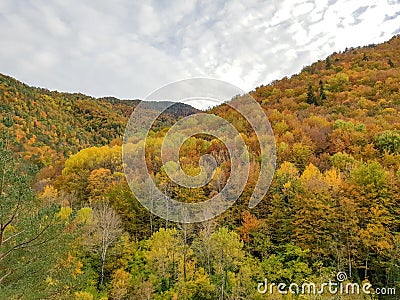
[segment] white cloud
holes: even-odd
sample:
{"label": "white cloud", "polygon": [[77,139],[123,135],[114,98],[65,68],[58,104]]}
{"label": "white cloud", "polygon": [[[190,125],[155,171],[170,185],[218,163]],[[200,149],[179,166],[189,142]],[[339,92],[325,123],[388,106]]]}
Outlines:
{"label": "white cloud", "polygon": [[361,2],[354,0],[317,0],[245,1],[148,1],[140,2],[128,0],[107,1],[51,0],[22,1],[2,0],[0,4],[0,36],[2,43],[0,50],[0,72],[11,75],[29,84],[71,92],[77,91],[96,96],[111,95],[122,98],[142,98],[159,87],[172,81],[199,76],[218,78],[237,85],[244,90],[251,90],[256,86],[297,72],[304,66],[343,48],[381,42],[388,39],[399,29],[400,5],[399,1],[367,0]]}

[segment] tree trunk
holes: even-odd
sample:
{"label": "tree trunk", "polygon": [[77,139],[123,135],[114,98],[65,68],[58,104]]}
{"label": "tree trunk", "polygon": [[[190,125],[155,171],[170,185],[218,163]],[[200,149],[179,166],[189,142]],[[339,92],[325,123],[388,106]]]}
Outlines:
{"label": "tree trunk", "polygon": [[107,248],[105,247],[102,252],[101,257],[101,271],[100,286],[103,284],[104,278],[104,269],[106,257]]}
{"label": "tree trunk", "polygon": [[187,252],[187,225],[185,224],[183,224],[184,238],[184,262],[183,268],[184,278],[184,282],[186,282],[186,272],[187,272],[186,268]]}
{"label": "tree trunk", "polygon": [[225,270],[224,257],[224,253],[222,250],[222,261],[223,271],[223,275],[221,287],[221,300],[225,299],[224,298],[224,294],[225,280],[226,280],[225,277]]}
{"label": "tree trunk", "polygon": [[350,279],[352,275],[352,270],[351,257],[351,253],[349,249],[348,250],[348,259],[349,271],[349,275]]}

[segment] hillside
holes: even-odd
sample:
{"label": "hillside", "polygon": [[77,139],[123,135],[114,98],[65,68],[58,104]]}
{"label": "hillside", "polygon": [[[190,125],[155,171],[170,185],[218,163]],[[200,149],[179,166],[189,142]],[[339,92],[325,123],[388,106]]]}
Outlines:
{"label": "hillside", "polygon": [[[5,234],[5,249],[15,250],[14,239],[27,243],[19,234],[38,236],[48,228],[58,233],[38,240],[36,250],[16,251],[0,262],[0,287],[9,298],[22,298],[26,291],[37,297],[37,291],[56,299],[292,299],[303,295],[280,295],[275,288],[274,295],[261,295],[256,288],[265,281],[285,284],[309,282],[320,284],[332,281],[346,283],[371,284],[376,292],[380,288],[400,290],[400,37],[396,36],[386,43],[357,48],[334,54],[303,69],[300,73],[257,88],[250,93],[261,105],[272,124],[277,150],[277,164],[273,180],[267,194],[255,208],[249,209],[247,205],[258,178],[261,155],[257,137],[246,121],[226,104],[213,108],[207,112],[220,116],[236,127],[249,150],[250,174],[245,186],[234,205],[216,218],[196,224],[177,224],[151,214],[134,196],[123,173],[122,150],[120,138],[128,117],[138,102],[110,98],[95,99],[79,94],[66,94],[29,87],[3,75],[0,84],[1,116],[10,115],[14,123],[5,121],[12,138],[12,149],[43,167],[34,180],[36,198],[23,177],[18,175],[17,168],[8,169],[11,154],[0,147],[0,169],[7,192],[0,192],[0,200],[6,200],[9,224],[2,215],[0,230]],[[190,135],[179,150],[179,161],[186,174],[196,175],[200,173],[199,160],[203,154],[211,154],[217,163],[214,175],[206,185],[194,188],[181,186],[169,178],[166,169],[171,172],[177,171],[177,163],[160,159],[161,146],[170,126],[177,118],[195,112],[192,108],[179,104],[162,117],[146,138],[146,161],[149,174],[161,191],[179,201],[192,203],[206,200],[221,192],[231,174],[232,166],[227,146],[211,135]],[[147,191],[151,202],[159,199],[153,188],[137,173],[127,180]],[[393,294],[381,295],[336,295],[344,299],[394,299]],[[144,141],[134,136],[126,142],[126,148],[137,154]],[[53,244],[56,251],[48,252],[49,242],[55,235],[63,242]],[[165,143],[164,152],[170,154],[175,153],[173,143]],[[332,294],[325,291],[317,299],[332,299]],[[336,276],[339,272],[349,279],[343,282]],[[38,267],[42,265],[40,258],[47,263],[45,271]],[[53,213],[42,209],[47,205],[53,209]],[[154,110],[166,104],[154,103]],[[238,135],[226,142],[236,143]],[[179,133],[192,130],[190,126]],[[52,219],[57,227],[51,228]]]}
{"label": "hillside", "polygon": [[[372,132],[400,128],[398,112],[400,76],[400,37],[395,37],[386,43],[355,49],[347,49],[342,53],[336,53],[303,69],[301,73],[288,78],[278,80],[266,86],[260,86],[250,93],[264,106],[275,129],[278,141],[292,143],[284,137],[287,130],[300,129],[300,123],[306,126],[300,136],[307,136],[312,141],[306,142],[319,153],[327,150],[327,135],[320,137],[308,131],[313,130],[306,118],[313,116],[326,116],[325,120],[333,126],[333,122],[338,119],[353,120],[357,123],[366,123],[370,143],[373,137]],[[118,138],[123,134],[127,120],[139,100],[121,100],[111,97],[97,99],[78,93],[71,94],[30,87],[8,76],[0,75],[0,118],[4,117],[8,114],[12,114],[15,124],[12,135],[15,139],[14,144],[15,150],[40,165],[47,165],[51,162],[87,147],[105,145]],[[185,104],[176,104],[167,111],[160,126],[169,125],[178,118],[198,111]],[[213,109],[212,113],[228,115],[224,105]],[[330,152],[343,150],[345,146],[341,148],[331,146]],[[281,128],[289,126],[286,130]]]}
{"label": "hillside", "polygon": [[[311,162],[324,170],[330,166],[329,156],[339,152],[344,152],[362,160],[389,158],[386,155],[397,155],[399,151],[398,141],[399,137],[400,119],[400,37],[396,36],[386,43],[353,49],[347,49],[341,53],[335,53],[322,60],[304,68],[300,73],[257,88],[250,94],[262,105],[273,127],[277,145],[279,162],[289,161],[294,163],[302,169]],[[210,111],[234,122],[237,117],[232,110],[223,105]],[[384,132],[393,137],[393,145],[384,144],[376,140]],[[391,143],[389,138],[386,142]]]}
{"label": "hillside", "polygon": [[[108,144],[113,141],[120,140],[124,132],[127,121],[134,108],[141,101],[137,100],[121,100],[111,97],[106,97],[98,99],[77,93],[63,93],[28,86],[8,76],[0,75],[0,119],[10,115],[15,123],[10,134],[14,150],[41,167],[59,161],[80,150],[90,146],[99,146]],[[193,107],[181,103],[177,103],[170,107],[163,115],[156,126],[165,126],[174,122],[177,118],[197,112]],[[2,131],[3,124],[0,124],[0,131]],[[154,102],[154,110],[158,104]]]}

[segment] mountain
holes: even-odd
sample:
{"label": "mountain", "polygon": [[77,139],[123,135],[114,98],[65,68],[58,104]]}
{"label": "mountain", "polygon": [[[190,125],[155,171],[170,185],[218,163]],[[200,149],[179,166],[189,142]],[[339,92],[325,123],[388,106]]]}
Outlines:
{"label": "mountain", "polygon": [[[30,87],[6,76],[0,76],[1,130],[10,135],[11,149],[42,167],[33,182],[36,198],[30,188],[21,164],[11,165],[13,155],[0,146],[0,159],[2,219],[1,233],[5,259],[0,259],[0,288],[6,299],[21,298],[27,289],[38,298],[37,290],[60,299],[122,299],[128,297],[138,299],[200,299],[261,299],[257,289],[262,281],[288,283],[342,281],[340,275],[347,276],[354,295],[354,283],[387,291],[400,288],[400,39],[398,35],[384,44],[348,49],[307,66],[298,74],[256,88],[251,94],[265,111],[273,128],[277,154],[277,165],[272,182],[264,198],[256,207],[249,209],[247,204],[259,179],[261,154],[258,138],[246,120],[226,104],[207,110],[230,122],[240,133],[249,150],[250,168],[248,179],[242,172],[232,182],[246,181],[237,201],[222,214],[209,221],[195,224],[177,224],[151,214],[131,192],[127,181],[146,190],[152,206],[163,198],[138,173],[127,179],[123,174],[120,139],[129,116],[139,100],[121,100],[110,97],[96,99],[80,94],[59,93]],[[164,164],[160,156],[162,144],[169,157],[177,152],[172,143],[163,143],[169,127],[177,118],[196,112],[192,107],[176,104],[162,115],[146,139],[146,167],[160,191],[182,202],[194,203],[212,198],[223,190],[237,165],[231,163],[228,145],[238,145],[236,137],[224,144],[212,136],[201,134],[190,136],[179,149],[179,163],[188,175],[200,174],[199,162],[202,155],[209,154],[215,158],[217,167],[209,183],[201,187],[183,187],[169,177],[167,170],[177,170],[176,163],[168,161]],[[132,138],[127,145],[133,152],[143,146],[143,140]],[[163,110],[168,102],[149,103],[148,110]],[[319,299],[331,299],[332,295],[325,290]],[[380,298],[392,300],[394,293]],[[351,299],[367,298],[367,295],[355,296]],[[48,228],[53,219],[57,227]]]}
{"label": "mountain", "polygon": [[[15,123],[11,132],[11,142],[13,146],[13,150],[40,166],[44,166],[62,160],[69,155],[89,146],[99,146],[108,144],[121,138],[130,115],[141,100],[122,100],[112,97],[95,98],[78,93],[63,93],[40,88],[31,87],[13,78],[0,74],[0,119],[10,115]],[[165,111],[154,127],[162,127],[171,124],[177,119],[198,112],[198,110],[186,104],[180,103],[175,103]],[[149,102],[148,109],[158,109],[163,103]],[[4,125],[0,123],[0,130],[2,131]]]}
{"label": "mountain", "polygon": [[[362,158],[366,145],[373,145],[376,138],[381,132],[400,129],[399,103],[400,95],[400,37],[396,36],[389,41],[382,44],[356,48],[350,48],[340,53],[334,53],[326,58],[306,67],[298,74],[261,86],[250,92],[265,110],[273,127],[277,144],[278,161],[282,162],[288,160],[301,165],[311,162],[324,169],[330,165],[326,157],[337,152],[345,152]],[[8,76],[0,75],[0,119],[10,115],[15,123],[10,132],[11,142],[14,151],[40,167],[62,162],[72,154],[87,147],[119,143],[130,115],[140,100],[122,100],[112,97],[95,98],[78,93],[65,93],[39,88],[31,87]],[[154,126],[155,129],[170,126],[176,119],[198,112],[193,107],[180,103],[176,103],[165,111]],[[209,111],[235,123],[240,119],[233,110],[224,105],[220,105]],[[359,140],[355,146],[356,139],[336,130],[341,126],[365,126],[365,132],[356,132]],[[149,109],[161,109],[165,103],[150,102]],[[0,133],[5,128],[0,122]]]}

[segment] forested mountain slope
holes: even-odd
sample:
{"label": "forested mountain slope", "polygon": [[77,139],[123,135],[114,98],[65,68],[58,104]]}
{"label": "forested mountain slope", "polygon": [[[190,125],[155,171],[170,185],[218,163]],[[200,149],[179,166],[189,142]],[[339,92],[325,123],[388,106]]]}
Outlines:
{"label": "forested mountain slope", "polygon": [[[263,106],[273,127],[279,153],[278,157],[280,162],[288,160],[304,168],[310,161],[326,170],[327,157],[338,152],[345,152],[361,159],[381,158],[384,153],[391,154],[398,153],[399,149],[398,143],[400,124],[400,37],[396,36],[386,43],[353,49],[347,49],[342,53],[335,53],[323,60],[306,67],[299,73],[289,78],[284,78],[266,86],[260,86],[250,93]],[[210,111],[233,120],[232,111],[222,106]]]}
{"label": "forested mountain slope", "polygon": [[[10,133],[14,150],[40,166],[45,166],[65,158],[81,149],[91,146],[99,146],[108,144],[114,140],[122,138],[128,118],[140,100],[120,100],[113,97],[95,98],[77,93],[62,93],[41,88],[34,88],[20,82],[8,76],[0,75],[0,118],[10,115],[14,121],[14,125]],[[165,112],[159,126],[164,126],[171,123],[178,118],[197,112],[193,107],[178,102]],[[155,108],[158,103],[154,103]]]}
{"label": "forested mountain slope", "polygon": [[[27,189],[28,182],[18,174],[28,172],[4,167],[11,161],[9,152],[0,147],[0,174],[7,174],[1,197],[7,200],[6,213],[19,212],[18,218],[9,217],[11,226],[1,229],[5,241],[22,239],[16,230],[21,229],[25,236],[51,228],[65,242],[53,243],[57,250],[48,255],[47,235],[38,241],[46,246],[14,252],[0,262],[0,291],[11,298],[21,298],[92,299],[301,299],[303,295],[279,294],[275,288],[273,295],[257,293],[257,286],[264,281],[289,284],[337,282],[336,273],[345,272],[349,279],[343,283],[371,283],[374,288],[397,288],[396,294],[378,297],[366,294],[334,295],[326,292],[320,295],[304,295],[305,299],[313,298],[324,299],[395,299],[400,291],[400,40],[397,35],[385,43],[336,53],[303,69],[300,73],[257,88],[250,93],[262,106],[272,125],[277,149],[277,166],[269,191],[259,205],[250,210],[247,204],[259,174],[260,147],[255,134],[246,121],[226,105],[215,107],[207,112],[221,116],[238,129],[250,151],[250,177],[237,202],[223,214],[209,221],[196,224],[176,224],[154,216],[138,202],[130,190],[123,172],[120,138],[129,115],[137,102],[121,101],[113,98],[95,99],[79,94],[66,94],[29,87],[3,75],[0,83],[1,115],[6,117],[1,125],[11,142],[11,148],[42,167],[32,183],[36,189],[36,197]],[[221,191],[230,175],[231,165],[227,148],[213,136],[195,135],[187,139],[180,149],[179,156],[182,167],[189,175],[199,174],[199,160],[202,154],[212,154],[218,164],[214,176],[203,188],[182,188],[168,178],[160,154],[166,132],[176,118],[194,112],[190,107],[183,106],[159,123],[146,139],[146,160],[149,172],[160,190],[179,201],[192,203],[208,199]],[[14,250],[14,243],[0,244],[0,251]],[[128,146],[135,150],[141,140],[133,138]],[[41,258],[46,262],[46,270],[38,269]],[[19,204],[21,193],[27,201],[25,206]],[[55,171],[54,161],[58,158],[62,159]],[[54,213],[42,210],[48,204]],[[39,284],[41,295],[36,295]]]}

